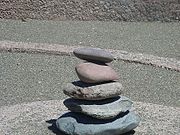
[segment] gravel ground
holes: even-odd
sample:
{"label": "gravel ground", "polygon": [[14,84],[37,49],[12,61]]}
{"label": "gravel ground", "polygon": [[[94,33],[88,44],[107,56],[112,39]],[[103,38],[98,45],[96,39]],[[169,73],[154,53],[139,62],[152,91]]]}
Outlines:
{"label": "gravel ground", "polygon": [[[0,115],[0,133],[8,135],[24,135],[22,134],[31,135],[55,135],[55,134],[59,135],[63,135],[65,134],[60,134],[56,128],[55,128],[54,124],[57,118],[61,116],[63,113],[67,112],[67,108],[63,105],[63,100],[52,100],[50,101],[40,101],[36,102],[19,104],[12,106],[5,106],[0,108],[0,113],[3,115]],[[135,129],[135,133],[133,132],[126,134],[127,135],[165,135],[177,135],[179,132],[179,124],[180,124],[178,120],[180,119],[180,108],[176,107],[172,107],[159,105],[155,104],[138,102],[134,102],[134,104],[135,112],[140,115],[141,119],[140,125]]]}
{"label": "gravel ground", "polygon": [[0,0],[0,18],[9,19],[22,19],[20,20],[25,21],[30,18],[30,19],[53,20],[86,20],[113,21],[167,21],[165,22],[174,21],[180,21],[180,1],[178,0],[120,0]]}
{"label": "gravel ground", "polygon": [[[74,57],[64,56],[58,56],[37,54],[15,53],[0,53],[0,83],[1,89],[0,93],[1,97],[0,102],[0,106],[13,105],[26,102],[54,100],[64,99],[66,96],[63,94],[62,89],[67,82],[70,82],[78,79],[76,74],[74,68],[76,64],[81,62],[80,60]],[[111,64],[113,64],[114,68],[118,73],[121,79],[120,81],[123,85],[125,87],[124,94],[132,99],[132,100],[165,105],[170,106],[180,106],[180,99],[179,101],[180,93],[180,75],[178,72],[166,70],[167,69],[157,68],[145,65],[129,63],[119,61],[115,61]]]}

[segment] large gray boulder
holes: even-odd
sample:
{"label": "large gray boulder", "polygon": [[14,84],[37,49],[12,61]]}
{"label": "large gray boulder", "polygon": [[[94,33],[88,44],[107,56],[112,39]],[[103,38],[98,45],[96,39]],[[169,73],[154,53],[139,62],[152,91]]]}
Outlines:
{"label": "large gray boulder", "polygon": [[75,56],[81,59],[89,61],[98,61],[106,63],[109,62],[113,61],[113,57],[111,53],[99,48],[77,48],[79,49],[75,49],[73,52]]}
{"label": "large gray boulder", "polygon": [[64,105],[71,111],[74,112],[78,112],[83,113],[89,116],[91,116],[98,119],[110,119],[115,117],[119,114],[127,111],[131,109],[133,102],[128,98],[123,96],[119,96],[114,98],[109,99],[94,101],[80,100],[71,98],[67,99],[64,101]]}
{"label": "large gray boulder", "polygon": [[130,112],[117,117],[115,119],[107,120],[101,120],[77,113],[70,112],[65,114],[56,121],[56,125],[58,129],[66,134],[71,135],[119,135],[130,131],[137,127],[140,121],[140,117],[133,112]]}
{"label": "large gray boulder", "polygon": [[88,62],[87,63],[83,63],[76,66],[75,69],[78,76],[81,81],[88,83],[97,83],[109,81],[118,80],[119,77],[118,76],[116,72],[109,66],[105,64],[99,64]]}
{"label": "large gray boulder", "polygon": [[116,97],[122,93],[122,91],[123,87],[121,83],[117,82],[112,82],[100,84],[90,84],[84,83],[81,81],[75,81],[77,82],[67,83],[67,84],[65,88],[63,90],[64,94],[65,94],[73,98],[79,99],[92,100],[100,100],[109,98]]}

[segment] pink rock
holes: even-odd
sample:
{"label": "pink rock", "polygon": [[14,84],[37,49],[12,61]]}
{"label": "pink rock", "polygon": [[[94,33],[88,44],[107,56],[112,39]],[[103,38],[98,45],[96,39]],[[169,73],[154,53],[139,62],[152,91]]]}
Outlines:
{"label": "pink rock", "polygon": [[87,62],[89,63],[86,63],[80,64],[75,67],[77,74],[80,80],[87,83],[97,83],[109,81],[118,80],[118,76],[116,72],[110,67],[107,65],[101,65],[93,63]]}

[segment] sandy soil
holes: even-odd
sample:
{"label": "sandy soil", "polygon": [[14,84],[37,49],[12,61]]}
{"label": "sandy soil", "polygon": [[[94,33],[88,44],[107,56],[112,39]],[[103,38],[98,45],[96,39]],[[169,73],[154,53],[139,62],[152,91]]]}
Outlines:
{"label": "sandy soil", "polygon": [[88,20],[111,21],[164,21],[168,22],[171,21],[180,21],[180,0],[0,0],[0,18],[7,19],[21,19],[22,21],[26,21],[26,19],[55,20]]}

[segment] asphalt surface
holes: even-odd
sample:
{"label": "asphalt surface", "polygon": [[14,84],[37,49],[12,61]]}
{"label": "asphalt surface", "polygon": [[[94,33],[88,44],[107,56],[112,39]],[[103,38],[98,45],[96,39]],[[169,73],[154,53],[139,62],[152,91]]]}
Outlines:
{"label": "asphalt surface", "polygon": [[132,22],[126,23],[128,22],[105,22],[91,21],[87,22],[73,21],[37,21],[27,20],[27,22],[6,20],[0,20],[0,40],[21,41],[27,42],[50,43],[56,43],[68,45],[78,45],[98,47],[103,48],[116,49],[128,51],[133,52],[137,52],[151,54],[159,56],[177,58],[175,59],[180,59],[180,23],[162,23],[158,22],[154,23],[142,22],[138,23]]}
{"label": "asphalt surface", "polygon": [[[65,56],[58,56],[37,54],[15,53],[0,53],[0,65],[1,69],[0,76],[0,83],[1,87],[0,96],[1,94],[0,104],[1,106],[19,104],[19,103],[28,102],[48,100],[61,99],[66,98],[62,91],[62,89],[67,82],[78,80],[77,76],[74,69],[75,65],[81,62],[79,59],[73,57]],[[165,69],[153,67],[151,66],[131,63],[127,63],[119,61],[114,61],[112,64],[114,68],[118,73],[121,79],[120,80],[125,88],[124,95],[129,96],[132,100],[171,106],[180,106],[180,99],[179,101],[180,93],[180,76],[179,72],[171,71]]]}

